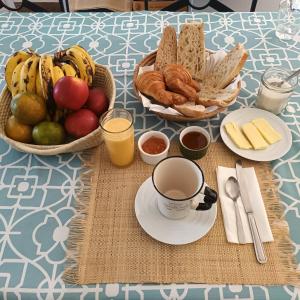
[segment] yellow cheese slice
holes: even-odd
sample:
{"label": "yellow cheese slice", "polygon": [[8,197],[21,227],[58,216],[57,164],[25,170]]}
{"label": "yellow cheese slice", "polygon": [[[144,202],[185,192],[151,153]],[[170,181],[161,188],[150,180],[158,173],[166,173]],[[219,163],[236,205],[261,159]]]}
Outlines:
{"label": "yellow cheese slice", "polygon": [[252,120],[252,122],[264,138],[269,144],[273,144],[277,142],[282,139],[282,138],[281,134],[276,131],[264,118],[259,118]]}
{"label": "yellow cheese slice", "polygon": [[244,133],[252,145],[255,150],[260,149],[264,149],[268,147],[268,144],[262,136],[258,130],[251,122],[244,124],[242,127],[242,129]]}
{"label": "yellow cheese slice", "polygon": [[252,147],[248,140],[246,138],[243,134],[241,130],[238,125],[234,122],[230,122],[226,124],[225,123],[225,128],[232,141],[236,144],[235,145],[241,149],[251,149]]}

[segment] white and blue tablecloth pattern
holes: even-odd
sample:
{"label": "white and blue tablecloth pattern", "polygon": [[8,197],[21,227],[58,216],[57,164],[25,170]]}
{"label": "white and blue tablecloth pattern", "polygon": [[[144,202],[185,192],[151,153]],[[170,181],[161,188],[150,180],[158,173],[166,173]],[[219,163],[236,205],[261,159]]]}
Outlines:
{"label": "white and blue tablecloth pattern", "polygon": [[[180,284],[161,285],[121,284],[100,284],[85,286],[66,285],[62,280],[65,259],[66,243],[69,231],[68,226],[75,213],[74,205],[76,188],[80,186],[79,175],[81,168],[80,154],[70,154],[45,157],[17,152],[1,140],[0,145],[0,299],[132,299],[279,299],[299,299],[300,289],[290,286],[252,286]],[[229,49],[238,42],[244,43],[250,55],[242,74],[242,89],[237,102],[228,110],[231,111],[243,107],[253,106],[260,81],[261,74],[268,66],[281,66],[294,69],[300,67],[300,44],[295,41],[283,42],[276,38],[274,30],[274,15],[270,13],[175,13],[93,13],[53,14],[31,13],[27,14],[7,13],[0,13],[0,89],[4,87],[4,66],[9,55],[18,50],[31,47],[41,53],[47,52],[52,53],[59,49],[78,43],[87,48],[97,63],[109,66],[115,76],[117,92],[116,106],[125,107],[134,114],[136,135],[150,129],[163,131],[173,138],[177,136],[179,131],[188,124],[168,122],[158,118],[146,109],[137,101],[132,86],[132,76],[135,65],[148,53],[156,49],[163,27],[167,24],[173,24],[179,32],[180,24],[193,19],[201,19],[205,21],[206,43],[208,49]],[[300,262],[300,198],[300,112],[299,89],[297,89],[284,112],[279,116],[289,125],[293,138],[293,147],[283,158],[272,163],[274,173],[279,182],[279,190],[294,247],[298,263]],[[215,141],[219,136],[219,126],[227,111],[211,119],[197,123],[208,129]]]}

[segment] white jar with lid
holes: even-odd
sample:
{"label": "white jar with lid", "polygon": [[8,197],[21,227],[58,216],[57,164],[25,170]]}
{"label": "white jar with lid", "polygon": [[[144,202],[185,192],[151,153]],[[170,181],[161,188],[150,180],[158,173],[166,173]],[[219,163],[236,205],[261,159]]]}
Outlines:
{"label": "white jar with lid", "polygon": [[[293,72],[282,68],[276,67],[271,67],[264,72],[261,79],[261,84],[258,93],[255,105],[259,108],[267,110],[275,114],[279,114],[284,109],[288,102],[289,97],[298,83],[298,78],[294,77],[287,82],[285,79]],[[279,83],[283,81],[281,85]]]}

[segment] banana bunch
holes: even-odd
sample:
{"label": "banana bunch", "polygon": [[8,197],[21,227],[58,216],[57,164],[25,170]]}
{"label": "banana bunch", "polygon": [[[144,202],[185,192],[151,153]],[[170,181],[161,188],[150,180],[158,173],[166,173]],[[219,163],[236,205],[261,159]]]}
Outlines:
{"label": "banana bunch", "polygon": [[78,77],[85,81],[90,87],[92,84],[93,78],[95,74],[95,64],[92,58],[89,54],[85,49],[78,45],[75,45],[67,49],[57,52],[54,56],[54,60],[61,63],[65,63],[73,66],[75,69],[78,75]]}
{"label": "banana bunch", "polygon": [[[49,98],[47,92],[49,83],[53,87],[53,61],[50,55],[40,55],[34,52],[18,51],[8,59],[5,69],[5,78],[8,88],[13,96],[14,96],[20,93],[24,93],[28,92],[37,94],[45,99]],[[46,74],[50,74],[49,76]]]}
{"label": "banana bunch", "polygon": [[13,96],[19,93],[29,92],[38,94],[47,100],[50,96],[49,94],[57,81],[64,76],[69,76],[78,77],[86,81],[89,86],[91,86],[95,72],[95,63],[87,51],[79,45],[75,45],[67,49],[57,52],[53,57],[47,54],[40,55],[32,51],[28,51],[28,52],[21,50],[12,55],[7,61],[5,69],[5,78],[7,85]]}
{"label": "banana bunch", "polygon": [[53,99],[53,88],[56,82],[61,78],[65,76],[79,77],[83,80],[90,86],[92,85],[93,78],[95,74],[95,63],[87,51],[79,45],[75,45],[67,49],[58,52],[53,55],[45,54],[40,55],[31,50],[29,51],[25,51],[21,50],[12,55],[7,61],[5,69],[5,78],[7,86],[13,97],[20,93],[25,93],[27,92],[36,94],[45,99],[47,105],[49,116],[56,121],[64,117],[65,112],[57,108]]}
{"label": "banana bunch", "polygon": [[[14,90],[18,90],[20,73],[23,65],[24,65],[24,62],[32,56],[32,53],[23,51],[19,51],[15,53],[8,59],[8,60],[5,67],[5,79],[9,90],[12,92],[14,86]],[[14,74],[14,79],[15,81],[13,83],[13,76]]]}

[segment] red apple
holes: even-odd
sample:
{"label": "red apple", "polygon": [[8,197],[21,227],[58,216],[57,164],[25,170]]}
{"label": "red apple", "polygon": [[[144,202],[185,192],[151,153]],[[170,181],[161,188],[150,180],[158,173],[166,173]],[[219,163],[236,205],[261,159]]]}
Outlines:
{"label": "red apple", "polygon": [[73,110],[77,110],[81,108],[86,102],[88,98],[89,93],[89,89],[87,83],[82,79],[70,76],[64,76],[56,82],[53,92],[53,96],[56,103],[58,107]]}
{"label": "red apple", "polygon": [[99,127],[99,122],[98,118],[91,110],[87,109],[81,109],[77,111],[72,113],[67,116],[64,124],[65,130],[66,128],[67,133],[77,138],[79,138],[84,136],[88,134],[94,130]]}
{"label": "red apple", "polygon": [[109,102],[107,98],[103,89],[95,87],[90,89],[88,99],[86,103],[86,107],[91,110],[97,115],[99,116],[107,110],[109,105]]}

